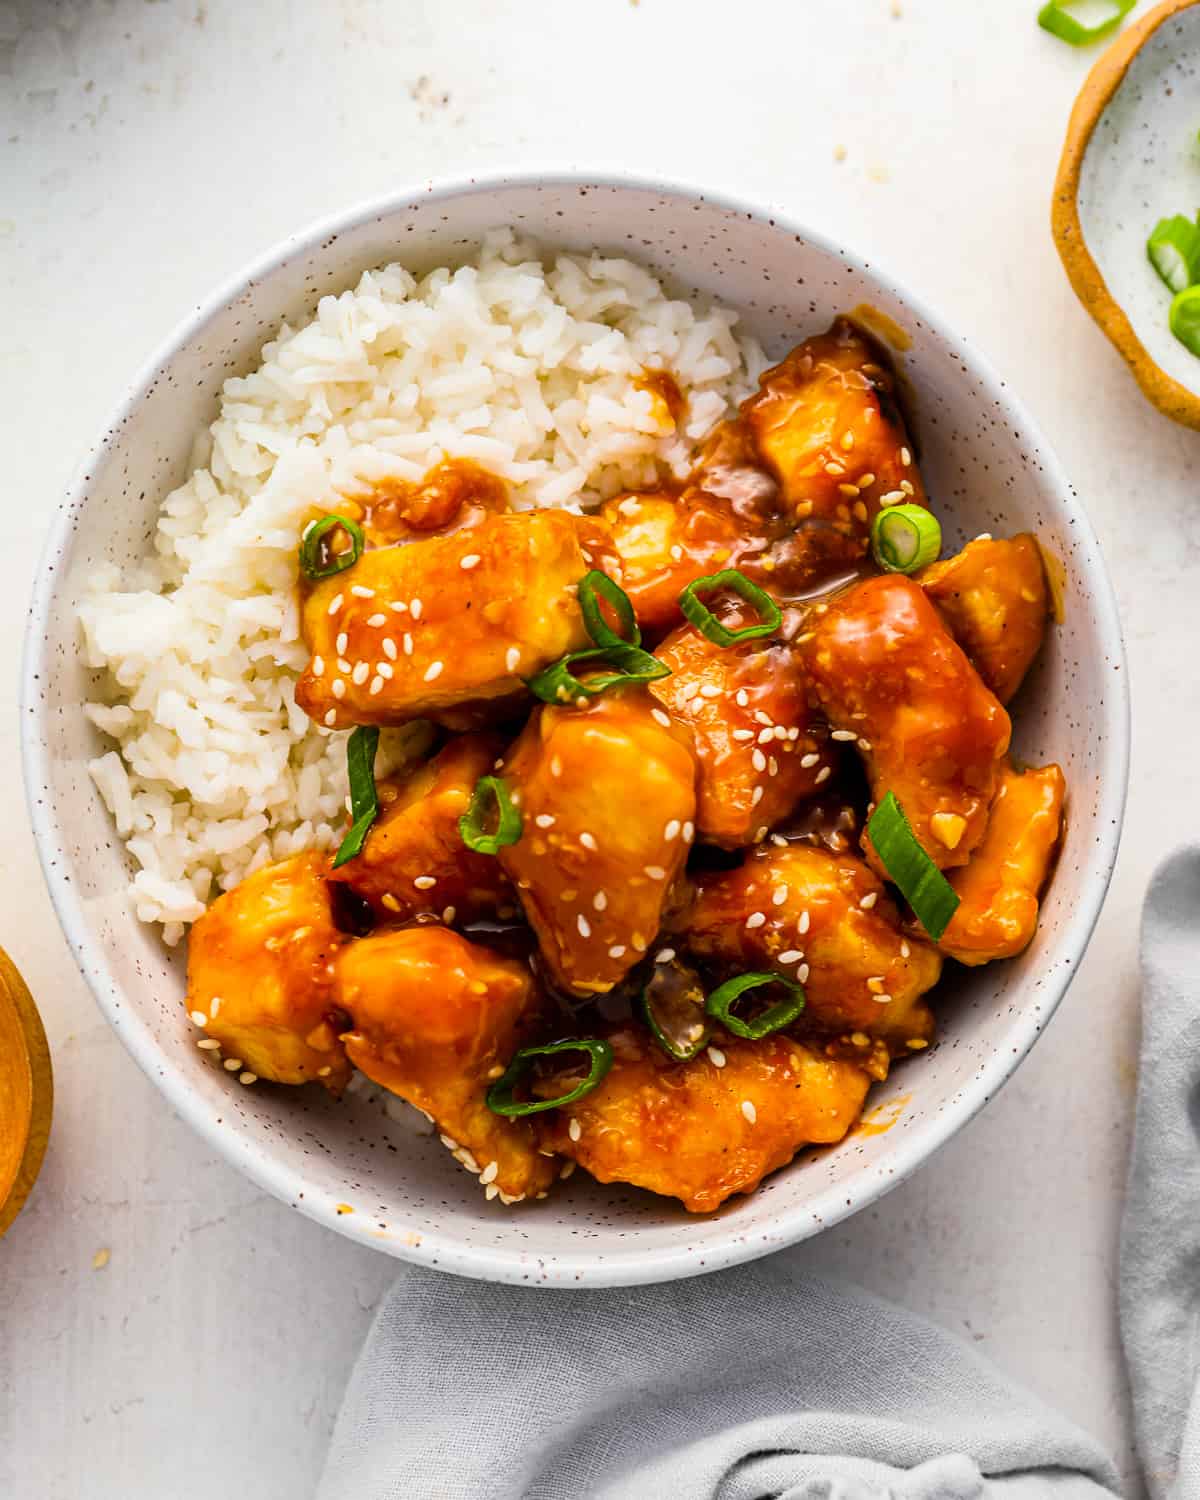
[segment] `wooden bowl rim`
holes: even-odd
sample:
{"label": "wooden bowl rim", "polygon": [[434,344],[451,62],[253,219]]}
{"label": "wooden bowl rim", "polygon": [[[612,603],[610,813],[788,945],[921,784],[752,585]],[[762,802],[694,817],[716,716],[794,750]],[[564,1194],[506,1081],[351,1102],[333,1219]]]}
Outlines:
{"label": "wooden bowl rim", "polygon": [[1056,177],[1052,209],[1052,230],[1058,252],[1079,300],[1127,363],[1145,396],[1165,415],[1189,427],[1200,429],[1200,393],[1194,392],[1163,370],[1138,338],[1127,315],[1113,297],[1085,242],[1079,215],[1078,194],[1083,164],[1095,127],[1140,50],[1168,19],[1197,4],[1200,0],[1165,0],[1119,36],[1091,69],[1073,107]]}
{"label": "wooden bowl rim", "polygon": [[[50,1053],[43,1025],[31,992],[8,954],[0,948],[0,1004],[5,1004],[5,994],[10,998],[18,1020],[18,1029],[25,1042],[24,1059],[29,1069],[31,1081],[31,1108],[22,1155],[11,1184],[7,1184],[7,1196],[0,1201],[0,1237],[6,1232],[22,1208],[38,1176],[46,1151],[53,1109],[53,1077]],[[5,1185],[0,1183],[0,1192],[5,1191]]]}

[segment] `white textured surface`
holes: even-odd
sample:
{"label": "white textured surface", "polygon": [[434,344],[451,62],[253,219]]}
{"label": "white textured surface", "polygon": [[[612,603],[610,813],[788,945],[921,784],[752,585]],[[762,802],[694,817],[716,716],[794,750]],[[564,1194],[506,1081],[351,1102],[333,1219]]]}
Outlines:
{"label": "white textured surface", "polygon": [[[6,544],[0,557],[0,636],[9,652],[5,707],[15,727],[16,658],[27,590],[53,498],[135,364],[202,292],[287,231],[341,204],[429,174],[548,159],[627,163],[668,175],[731,182],[875,252],[984,348],[1030,404],[1076,481],[1109,553],[1125,617],[1134,681],[1134,775],[1125,846],[1111,898],[1079,979],[1045,1038],[1005,1093],[919,1176],[873,1209],[792,1255],[840,1271],[947,1323],[1128,1457],[1128,1426],[1113,1327],[1114,1256],[1136,1048],[1135,921],[1143,883],[1160,848],[1199,822],[1200,776],[1188,728],[1200,722],[1200,692],[1183,640],[1195,632],[1200,523],[1193,486],[1200,441],[1152,412],[1068,290],[1048,236],[1048,196],[1067,110],[1090,60],[1039,33],[1025,4],[964,7],[952,0],[865,0],[747,1],[735,11],[712,0],[506,0],[210,4],[21,1],[0,7],[0,378],[4,400]],[[71,963],[33,866],[10,727],[0,799],[5,830],[1,935],[39,997],[57,1059],[59,1101],[50,1154],[36,1197],[0,1247],[0,1494],[31,1500],[116,1500],[129,1495],[207,1500],[248,1479],[266,1500],[307,1494],[352,1355],[392,1264],[298,1218],[211,1157],[167,1109],[102,1023]],[[90,1269],[101,1245],[113,1250],[106,1269]]]}

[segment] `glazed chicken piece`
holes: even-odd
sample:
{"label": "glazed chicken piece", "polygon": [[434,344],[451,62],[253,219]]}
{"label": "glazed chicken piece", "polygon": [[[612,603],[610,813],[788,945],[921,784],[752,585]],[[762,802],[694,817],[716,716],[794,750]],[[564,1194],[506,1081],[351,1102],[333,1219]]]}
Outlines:
{"label": "glazed chicken piece", "polygon": [[897,908],[877,876],[861,859],[802,844],[757,849],[735,870],[705,872],[697,878],[694,906],[680,916],[680,937],[690,953],[740,972],[772,970],[803,985],[807,1005],[795,1025],[798,1031],[826,1036],[857,1032],[887,1041],[893,1056],[920,1049],[933,1033],[933,1016],[921,998],[938,981],[943,963],[935,948],[919,938],[905,935]]}
{"label": "glazed chicken piece", "polygon": [[797,651],[788,645],[756,638],[723,649],[688,624],[668,636],[655,653],[673,674],[651,684],[650,690],[677,720],[691,729],[698,766],[696,828],[701,838],[731,849],[754,842],[829,778],[834,757],[825,738],[812,734],[804,678]]}
{"label": "glazed chicken piece", "polygon": [[441,913],[445,922],[468,921],[516,909],[516,896],[494,857],[472,851],[462,841],[458,821],[466,811],[480,777],[491,774],[505,744],[499,736],[470,733],[454,738],[430,761],[409,772],[376,783],[380,812],[359,854],[330,874],[333,881],[344,883],[369,902],[379,918],[404,921],[420,913]]}
{"label": "glazed chicken piece", "polygon": [[852,1063],[830,1059],[779,1033],[754,1042],[724,1037],[688,1063],[671,1062],[644,1030],[628,1027],[610,1036],[615,1063],[597,1088],[574,1104],[546,1116],[542,1132],[546,1146],[577,1161],[600,1182],[627,1182],[682,1201],[688,1212],[711,1212],[733,1193],[751,1193],[767,1174],[788,1163],[803,1145],[833,1143],[843,1138],[857,1118],[871,1080]]}
{"label": "glazed chicken piece", "polygon": [[[893,791],[925,851],[941,869],[964,865],[985,834],[988,812],[1011,734],[1008,715],[973,667],[920,587],[907,576],[892,574],[867,578],[812,613],[808,630],[799,639],[817,698],[838,735],[855,737],[865,760],[875,803]],[[863,845],[874,862],[868,835]]]}
{"label": "glazed chicken piece", "polygon": [[984,840],[965,867],[954,872],[949,879],[961,901],[939,944],[942,953],[971,966],[1014,956],[1026,949],[1037,928],[1040,893],[1047,880],[1059,841],[1065,792],[1065,777],[1057,765],[1020,772],[1010,765],[1004,767]]}
{"label": "glazed chicken piece", "polygon": [[642,956],[655,936],[694,837],[696,766],[686,737],[643,688],[613,688],[589,700],[585,708],[545,706],[535,711],[507,758],[503,772],[524,820],[521,839],[499,851],[500,862],[516,888],[547,965],[556,982],[579,995],[608,992]]}
{"label": "glazed chicken piece", "polygon": [[915,575],[915,579],[935,603],[982,679],[1003,704],[1011,700],[1040,648],[1046,629],[1050,605],[1042,556],[1035,538],[1027,533],[1008,539],[979,538],[967,544],[956,556],[932,564]]}
{"label": "glazed chicken piece", "polygon": [[220,1043],[227,1062],[238,1060],[245,1071],[278,1083],[299,1084],[315,1080],[339,1093],[351,1072],[339,1037],[340,1019],[333,997],[333,962],[343,940],[333,923],[326,879],[327,859],[310,851],[258,870],[215,901],[190,929],[187,1006],[193,1017],[206,1016],[205,1034]]}
{"label": "glazed chicken piece", "polygon": [[603,530],[588,519],[557,510],[489,516],[476,527],[399,546],[367,549],[352,567],[311,587],[303,606],[303,633],[312,657],[296,688],[296,702],[315,721],[333,728],[359,724],[397,724],[425,716],[462,728],[461,709],[519,697],[528,678],[567,652],[590,644],[574,588],[593,564],[619,576]]}
{"label": "glazed chicken piece", "polygon": [[375,482],[368,493],[334,509],[359,522],[370,545],[379,546],[419,539],[434,532],[444,533],[480,525],[488,516],[509,511],[508,489],[503,479],[469,460],[449,459],[429,470],[418,484],[392,477]]}
{"label": "glazed chicken piece", "polygon": [[335,973],[337,1002],[353,1019],[344,1039],[348,1059],[372,1080],[431,1115],[459,1163],[476,1172],[508,1202],[545,1192],[555,1175],[555,1164],[539,1153],[529,1122],[494,1114],[485,1104],[486,1092],[517,1050],[533,1041],[540,1019],[538,999],[528,969],[437,925],[420,925],[370,936],[345,946],[338,956]]}
{"label": "glazed chicken piece", "polygon": [[671,628],[682,619],[677,602],[680,592],[695,579],[728,567],[741,566],[748,555],[760,553],[766,544],[764,538],[743,525],[729,505],[694,486],[677,495],[669,493],[630,494],[609,500],[599,509],[599,518],[609,529],[621,565],[622,583],[643,629],[654,631]]}
{"label": "glazed chicken piece", "polygon": [[802,342],[779,364],[760,376],[760,392],[743,404],[742,419],[750,431],[763,462],[778,480],[782,506],[799,526],[815,556],[828,564],[853,565],[868,550],[871,522],[881,507],[898,502],[926,504],[924,491],[894,394],[894,379],[878,346],[846,318],[838,318],[826,333]]}

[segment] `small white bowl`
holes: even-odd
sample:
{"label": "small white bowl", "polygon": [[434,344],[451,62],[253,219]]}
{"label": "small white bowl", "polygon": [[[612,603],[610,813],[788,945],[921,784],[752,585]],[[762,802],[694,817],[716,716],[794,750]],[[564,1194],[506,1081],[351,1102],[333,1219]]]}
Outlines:
{"label": "small white bowl", "polygon": [[[288,240],[199,306],[137,378],[80,470],[54,527],[35,589],[24,664],[23,733],[28,800],[47,881],[67,938],[105,1014],[146,1073],[211,1144],[263,1187],[322,1223],[396,1256],[488,1280],[600,1286],[641,1283],[699,1273],[759,1256],[833,1225],[898,1183],[978,1112],[1015,1069],[1053,1012],[1082,956],[1105,894],[1118,844],[1127,781],[1128,713],[1123,651],[1114,599],[1094,535],[1079,502],[1025,411],[981,357],[895,281],[826,238],[739,200],[643,179],[560,174],[491,177],[430,186],[352,210]],[[551,245],[625,252],[737,308],[774,356],[844,312],[869,303],[912,338],[902,364],[914,394],[924,475],[952,549],[977,532],[1035,530],[1064,566],[1065,615],[1016,705],[1016,747],[1030,762],[1060,761],[1070,783],[1070,830],[1034,945],[1020,960],[954,976],[939,992],[940,1042],[898,1068],[868,1105],[891,1129],[858,1131],[836,1148],[806,1155],[718,1213],[701,1219],[640,1191],[597,1186],[580,1173],[544,1202],[510,1209],[485,1201],[473,1177],[457,1169],[434,1137],[417,1136],[364,1096],[336,1104],[313,1090],[243,1086],[202,1060],[184,1009],[183,963],[135,918],[126,900],[127,860],[85,767],[103,744],[80,710],[93,685],[78,656],[76,610],[84,578],[98,562],[128,563],[144,553],[161,497],[184,477],[194,433],[213,418],[221,381],[252,366],[282,319],[302,319],[322,294],[344,288],[365,268],[397,258],[418,269],[462,258],[495,223],[511,224]]]}

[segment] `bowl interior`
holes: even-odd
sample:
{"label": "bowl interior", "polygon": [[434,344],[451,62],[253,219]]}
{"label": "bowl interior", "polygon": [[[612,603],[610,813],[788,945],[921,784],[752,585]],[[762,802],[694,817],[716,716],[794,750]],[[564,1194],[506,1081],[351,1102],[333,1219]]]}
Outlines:
{"label": "bowl interior", "polygon": [[1200,396],[1200,360],[1173,336],[1167,323],[1171,294],[1147,260],[1146,242],[1158,219],[1179,214],[1194,218],[1200,206],[1200,142],[1197,138],[1196,100],[1200,81],[1200,6],[1193,5],[1161,22],[1137,51],[1091,133],[1081,169],[1077,203],[1083,237],[1115,303],[1123,310],[1148,356],[1167,374]]}
{"label": "bowl interior", "polygon": [[[287,1202],[369,1244],[443,1268],[497,1279],[614,1284],[689,1274],[757,1255],[835,1222],[897,1181],[965,1121],[1012,1071],[1052,1011],[1086,942],[1112,868],[1124,790],[1126,736],[1121,648],[1109,589],[1090,529],[1009,393],[964,346],[865,264],[784,222],[681,190],[603,182],[503,180],[417,194],[294,241],[200,311],[138,384],[80,474],[39,580],[28,651],[25,712],[29,793],[43,859],[64,926],[100,1002],[131,1051],[176,1107],[230,1159]],[[912,388],[923,470],[951,547],[982,531],[1035,530],[1064,566],[1065,617],[1016,705],[1016,747],[1030,762],[1060,761],[1071,785],[1070,831],[1033,950],[1018,961],[950,977],[941,991],[941,1041],[926,1054],[904,1063],[867,1103],[880,1129],[856,1131],[842,1146],[803,1157],[753,1195],[703,1219],[637,1191],[598,1187],[579,1174],[546,1201],[510,1210],[489,1202],[436,1141],[365,1096],[333,1104],[313,1090],[240,1086],[199,1052],[183,1007],[183,964],[136,920],[125,901],[126,859],[85,767],[103,746],[78,709],[93,687],[77,656],[75,614],[83,580],[99,561],[129,562],[147,548],[160,498],[184,476],[194,432],[213,417],[221,380],[250,366],[282,318],[302,318],[321,294],[347,286],[361,269],[396,258],[417,269],[465,257],[488,227],[504,221],[552,245],[626,253],[736,307],[774,355],[845,310],[868,303],[897,322],[913,341],[902,363]]]}

